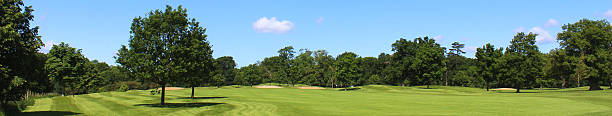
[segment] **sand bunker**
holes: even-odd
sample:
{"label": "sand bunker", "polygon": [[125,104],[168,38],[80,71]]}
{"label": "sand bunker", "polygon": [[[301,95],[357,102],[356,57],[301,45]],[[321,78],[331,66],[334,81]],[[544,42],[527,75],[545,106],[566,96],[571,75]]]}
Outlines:
{"label": "sand bunker", "polygon": [[318,87],[297,87],[295,88],[302,89],[324,89],[326,88]]}
{"label": "sand bunker", "polygon": [[515,90],[517,89],[509,88],[498,88],[494,89],[491,90]]}
{"label": "sand bunker", "polygon": [[[177,87],[166,87],[165,90],[180,90],[185,88]],[[158,88],[158,90],[162,90],[162,88]]]}
{"label": "sand bunker", "polygon": [[276,86],[271,86],[267,85],[265,86],[255,86],[255,88],[282,88],[284,87]]}

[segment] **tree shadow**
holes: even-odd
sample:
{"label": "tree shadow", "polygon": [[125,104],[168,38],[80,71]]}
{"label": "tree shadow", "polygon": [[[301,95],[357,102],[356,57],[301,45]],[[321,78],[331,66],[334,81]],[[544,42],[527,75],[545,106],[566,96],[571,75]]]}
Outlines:
{"label": "tree shadow", "polygon": [[[516,93],[516,91],[499,91],[496,93]],[[539,92],[518,92],[521,93],[541,93]]]}
{"label": "tree shadow", "polygon": [[27,116],[59,116],[76,115],[81,114],[83,113],[78,113],[67,111],[36,111],[32,112],[23,112],[22,115]]}
{"label": "tree shadow", "polygon": [[439,89],[437,88],[431,88],[421,87],[417,87],[420,89]]}
{"label": "tree shadow", "polygon": [[225,98],[229,98],[227,97],[193,97],[195,98],[187,97],[181,97],[177,99],[216,99]]}
{"label": "tree shadow", "polygon": [[199,107],[210,106],[222,104],[226,104],[224,103],[220,103],[202,102],[197,102],[193,103],[165,103],[164,105],[158,104],[160,103],[150,104],[137,104],[133,106],[145,106],[150,107],[167,108],[173,108],[190,107]]}
{"label": "tree shadow", "polygon": [[362,88],[346,88],[342,89],[339,89],[339,91],[350,91],[359,90]]}

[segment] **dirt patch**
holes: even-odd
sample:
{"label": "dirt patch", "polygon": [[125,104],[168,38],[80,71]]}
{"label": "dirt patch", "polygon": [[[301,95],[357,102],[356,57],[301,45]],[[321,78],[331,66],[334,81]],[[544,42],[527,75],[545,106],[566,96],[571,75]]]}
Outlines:
{"label": "dirt patch", "polygon": [[297,87],[295,88],[302,89],[324,89],[326,88],[318,87]]}
{"label": "dirt patch", "polygon": [[[185,88],[177,87],[166,87],[165,90],[181,90]],[[162,90],[162,88],[158,88],[157,90]]]}
{"label": "dirt patch", "polygon": [[265,85],[267,86],[255,86],[255,88],[282,88],[284,87],[276,86],[271,86]]}
{"label": "dirt patch", "polygon": [[517,89],[509,88],[496,88],[494,89],[491,90],[515,90]]}

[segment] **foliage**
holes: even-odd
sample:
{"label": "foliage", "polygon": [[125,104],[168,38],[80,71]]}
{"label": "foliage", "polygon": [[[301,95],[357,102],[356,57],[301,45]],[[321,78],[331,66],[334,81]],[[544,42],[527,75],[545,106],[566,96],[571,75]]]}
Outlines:
{"label": "foliage", "polygon": [[41,38],[38,34],[38,26],[31,28],[30,22],[35,18],[31,13],[35,10],[30,6],[25,6],[22,0],[2,0],[0,3],[0,14],[2,15],[0,18],[0,105],[5,105],[8,101],[21,100],[26,91],[29,84],[27,80],[31,80],[33,78],[38,78],[36,74],[39,74],[36,68],[30,68],[38,64],[36,56],[39,48],[43,45]]}
{"label": "foliage", "polygon": [[[118,53],[117,62],[133,73],[139,78],[157,83],[165,88],[166,84],[182,80],[181,77],[188,71],[192,71],[193,67],[199,67],[188,63],[203,61],[205,60],[190,59],[187,55],[207,56],[209,53],[202,53],[192,52],[191,48],[197,48],[196,50],[202,50],[198,48],[208,48],[203,40],[205,36],[203,30],[194,19],[188,20],[186,10],[179,6],[176,10],[170,6],[166,6],[166,10],[156,10],[152,11],[145,17],[137,17],[133,19],[130,34],[129,46],[123,45]],[[165,90],[162,90],[162,95],[161,104],[164,104]],[[202,52],[209,52],[207,51],[199,51]]]}
{"label": "foliage", "polygon": [[516,93],[520,92],[520,89],[530,85],[533,85],[537,79],[542,77],[542,69],[543,63],[542,55],[535,44],[536,34],[531,33],[527,34],[520,32],[514,37],[509,46],[506,50],[502,58],[503,66],[500,70],[504,73],[505,81],[512,85],[517,89]]}
{"label": "foliage", "polygon": [[584,79],[588,80],[590,86],[589,90],[601,90],[599,85],[600,81],[610,78],[612,67],[610,62],[612,62],[612,55],[610,55],[612,47],[612,27],[608,21],[606,20],[593,21],[593,20],[584,19],[572,24],[567,24],[562,26],[563,31],[558,34],[558,38],[556,39],[560,41],[560,47],[566,50],[568,56],[571,56],[576,67],[574,69],[575,73],[573,76],[579,80]]}
{"label": "foliage", "polygon": [[482,78],[485,84],[484,85],[488,92],[490,87],[490,83],[498,79],[499,75],[498,66],[499,68],[498,63],[503,54],[503,48],[495,49],[495,47],[488,43],[487,44],[481,47],[482,48],[477,48],[477,51],[475,55],[477,59],[478,63],[478,69],[481,69],[478,71],[479,77],[481,77]]}
{"label": "foliage", "polygon": [[[416,38],[412,41],[408,41],[402,38],[403,39],[398,40],[392,45],[395,52],[393,55],[394,62],[398,65],[401,75],[395,80],[402,82],[402,87],[408,80],[413,85],[421,84],[424,85],[431,85],[438,78],[440,78],[445,70],[443,61],[444,59],[444,49],[439,44],[435,43],[435,40],[428,37],[422,38]],[[408,79],[407,77],[412,77]]]}
{"label": "foliage", "polygon": [[339,84],[341,88],[342,87],[347,87],[351,86],[356,85],[358,80],[361,76],[361,70],[359,67],[359,62],[358,57],[355,53],[349,52],[345,52],[338,56],[335,63],[335,67],[334,80],[337,80],[337,84]]}
{"label": "foliage", "polygon": [[46,62],[45,68],[49,73],[49,77],[51,81],[55,86],[57,91],[59,91],[63,94],[74,94],[83,93],[86,89],[87,84],[90,78],[95,78],[87,75],[89,70],[91,67],[87,58],[84,57],[81,53],[81,49],[76,49],[63,42],[58,45],[54,45],[48,54],[49,57]]}

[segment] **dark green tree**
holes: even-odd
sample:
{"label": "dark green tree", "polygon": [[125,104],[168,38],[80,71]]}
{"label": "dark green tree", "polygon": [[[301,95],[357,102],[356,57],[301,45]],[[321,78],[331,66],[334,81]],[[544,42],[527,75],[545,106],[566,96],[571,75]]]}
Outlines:
{"label": "dark green tree", "polygon": [[235,62],[231,56],[223,56],[214,60],[214,69],[215,69],[212,80],[214,84],[218,87],[219,87],[222,85],[229,85],[233,83],[236,75],[235,66],[236,66]]}
{"label": "dark green tree", "polygon": [[49,73],[49,77],[51,81],[59,91],[63,94],[74,94],[83,92],[85,89],[86,83],[90,77],[87,75],[93,66],[89,65],[89,60],[81,54],[81,49],[76,49],[63,42],[58,45],[54,45],[48,54],[48,59],[46,62],[45,68]]}
{"label": "dark green tree", "polygon": [[[402,86],[407,80],[414,84],[418,84],[427,85],[427,88],[438,78],[442,76],[443,72],[445,72],[444,57],[444,48],[435,42],[435,40],[428,37],[422,38],[416,38],[412,41],[408,41],[404,39],[397,40],[393,45],[394,57],[395,62],[399,67],[400,75],[398,81],[402,81]],[[406,79],[406,77],[414,77],[410,79]]]}
{"label": "dark green tree", "polygon": [[531,85],[536,81],[536,79],[542,77],[542,69],[543,63],[542,55],[539,51],[535,43],[536,34],[531,33],[527,34],[520,32],[515,36],[506,50],[502,58],[505,66],[501,69],[504,71],[504,76],[508,77],[506,81],[514,86],[518,90],[515,92],[519,93],[521,88]]}
{"label": "dark green tree", "polygon": [[566,50],[568,56],[571,56],[575,63],[576,68],[574,69],[575,73],[574,76],[579,79],[577,80],[584,79],[588,80],[590,86],[589,90],[602,90],[599,83],[610,78],[611,73],[611,69],[609,64],[612,60],[610,53],[612,46],[612,27],[607,20],[602,20],[596,21],[585,19],[583,19],[575,23],[563,25],[562,28],[563,32],[559,33],[557,38],[560,42],[560,47]]}
{"label": "dark green tree", "polygon": [[[121,48],[118,53],[117,62],[141,79],[151,81],[160,85],[162,89],[160,104],[164,106],[165,90],[166,85],[173,82],[180,81],[183,75],[189,70],[184,64],[192,61],[184,59],[192,52],[187,52],[190,46],[185,45],[202,39],[203,32],[199,32],[201,28],[197,26],[197,22],[188,20],[186,10],[179,6],[176,10],[170,6],[166,6],[166,10],[155,10],[148,13],[146,17],[138,17],[134,18],[131,27],[129,45]],[[200,38],[189,39],[195,36]]]}
{"label": "dark green tree", "polygon": [[38,49],[43,45],[41,38],[38,34],[38,26],[31,28],[30,22],[35,18],[32,14],[33,10],[31,6],[25,6],[22,0],[2,0],[0,3],[0,27],[0,99],[0,105],[5,105],[9,101],[14,101],[21,100],[26,91],[28,83],[26,79],[33,77],[38,77],[41,75],[33,75],[38,73],[31,73],[36,70],[32,66],[33,60],[36,60],[36,56]]}
{"label": "dark green tree", "polygon": [[191,97],[195,99],[195,87],[200,85],[204,83],[210,79],[210,74],[213,70],[214,59],[212,56],[213,51],[207,40],[207,36],[205,33],[206,29],[200,27],[198,22],[193,18],[188,24],[189,28],[185,34],[185,37],[179,42],[177,46],[179,46],[177,52],[181,54],[178,60],[187,71],[181,75],[185,78],[185,82],[191,87]]}
{"label": "dark green tree", "polygon": [[345,52],[343,53],[337,57],[335,64],[334,62],[335,67],[334,80],[337,80],[337,84],[340,84],[341,87],[349,87],[355,85],[360,77],[362,72],[359,67],[359,62],[358,57],[355,53],[351,52]]}
{"label": "dark green tree", "polygon": [[567,85],[567,81],[571,80],[570,79],[570,74],[571,76],[574,72],[571,57],[567,56],[567,52],[563,49],[557,49],[554,49],[549,52],[550,60],[549,66],[550,64],[549,75],[552,77],[562,81],[561,87],[559,88],[565,89]]}
{"label": "dark green tree", "polygon": [[489,43],[488,43],[480,48],[477,48],[477,51],[475,55],[477,59],[479,71],[478,72],[479,76],[483,79],[486,90],[489,91],[490,85],[490,83],[496,80],[499,72],[497,68],[498,62],[503,55],[503,48],[495,49],[494,46]]}
{"label": "dark green tree", "polygon": [[334,70],[335,70],[334,65],[335,60],[333,56],[329,55],[326,50],[318,50],[314,52],[315,67],[314,65],[315,71],[315,79],[319,81],[316,85],[332,87],[334,87],[333,85],[335,84],[333,80]]}

